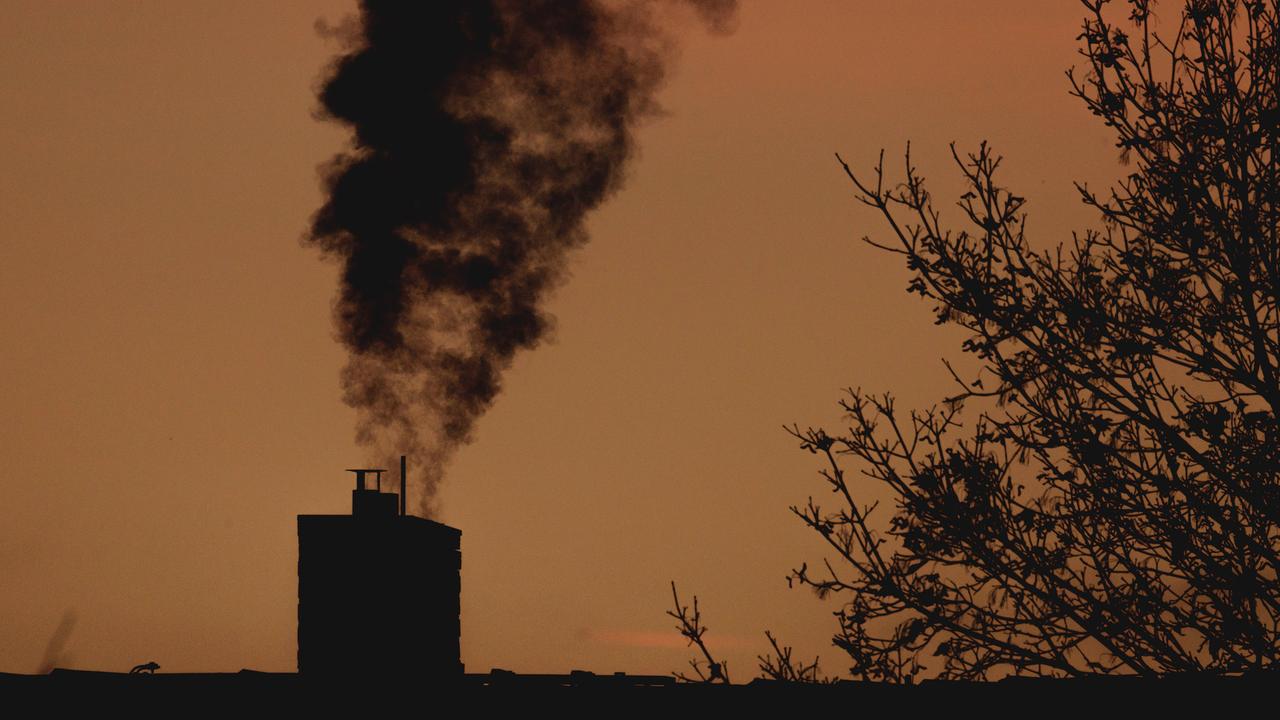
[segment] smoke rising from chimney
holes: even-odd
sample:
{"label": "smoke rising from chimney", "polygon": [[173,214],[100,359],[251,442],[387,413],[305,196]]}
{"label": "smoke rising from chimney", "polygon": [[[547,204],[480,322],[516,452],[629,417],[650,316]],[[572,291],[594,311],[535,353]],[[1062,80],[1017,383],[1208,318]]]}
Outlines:
{"label": "smoke rising from chimney", "polygon": [[[345,402],[358,411],[357,440],[382,467],[401,452],[408,453],[421,513],[430,515],[444,468],[500,391],[503,374],[519,350],[535,348],[553,323],[542,306],[549,292],[565,279],[568,252],[586,243],[585,216],[619,188],[634,147],[633,127],[659,110],[655,99],[673,43],[657,29],[653,2],[574,0],[470,0],[418,2],[362,0],[359,22],[333,31],[348,45],[329,69],[319,91],[320,116],[349,126],[353,144],[321,169],[327,196],[305,240],[341,264],[341,288],[334,308],[339,335],[350,355],[341,377]],[[729,32],[735,17],[736,0],[686,0],[713,32]]]}

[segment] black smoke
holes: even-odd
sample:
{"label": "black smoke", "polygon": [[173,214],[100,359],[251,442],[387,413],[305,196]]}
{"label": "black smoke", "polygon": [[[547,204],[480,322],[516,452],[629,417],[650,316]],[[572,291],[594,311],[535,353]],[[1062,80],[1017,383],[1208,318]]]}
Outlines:
{"label": "black smoke", "polygon": [[[542,308],[548,293],[565,278],[568,252],[586,243],[585,216],[619,188],[634,148],[633,128],[658,110],[655,99],[672,43],[656,26],[657,3],[580,0],[362,0],[359,19],[345,29],[347,47],[328,70],[319,93],[322,116],[350,127],[353,143],[321,169],[328,197],[313,220],[307,241],[341,263],[341,286],[335,312],[339,335],[351,355],[342,375],[345,401],[358,411],[357,439],[378,462],[407,452],[422,512],[431,515],[436,487],[453,452],[472,437],[473,426],[500,392],[503,373],[519,350],[536,347],[553,322]],[[728,31],[736,11],[734,0],[705,0],[690,3],[713,31]]]}

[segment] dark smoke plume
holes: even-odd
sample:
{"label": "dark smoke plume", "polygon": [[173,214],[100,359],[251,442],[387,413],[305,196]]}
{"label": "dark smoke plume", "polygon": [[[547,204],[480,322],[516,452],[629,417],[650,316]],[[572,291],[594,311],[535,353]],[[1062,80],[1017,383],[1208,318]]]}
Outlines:
{"label": "dark smoke plume", "polygon": [[[619,188],[634,148],[633,127],[659,110],[654,99],[672,43],[656,28],[653,3],[580,0],[362,0],[360,20],[332,33],[346,36],[347,51],[335,60],[319,92],[322,116],[350,126],[354,142],[322,170],[328,198],[315,216],[307,241],[342,263],[341,288],[335,311],[340,338],[351,354],[342,376],[345,402],[358,410],[357,440],[385,463],[402,451],[409,455],[422,512],[429,515],[444,466],[500,391],[502,375],[518,350],[536,347],[553,321],[541,307],[547,295],[566,275],[567,252],[587,242],[584,216]],[[713,31],[730,31],[736,9],[734,0],[689,2]]]}

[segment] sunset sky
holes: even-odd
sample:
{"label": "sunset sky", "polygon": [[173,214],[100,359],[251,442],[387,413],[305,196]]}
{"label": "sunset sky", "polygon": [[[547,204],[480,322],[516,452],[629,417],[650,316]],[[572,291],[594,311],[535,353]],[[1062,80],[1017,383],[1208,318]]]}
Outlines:
{"label": "sunset sky", "polygon": [[[843,661],[830,646],[834,606],[784,582],[789,569],[823,559],[821,543],[786,508],[826,496],[815,457],[798,449],[782,425],[840,427],[840,389],[893,390],[904,407],[938,402],[950,387],[941,357],[958,358],[960,335],[934,326],[929,306],[908,294],[902,262],[859,241],[887,232],[879,217],[858,204],[832,153],[865,172],[881,150],[897,178],[906,141],[937,199],[961,193],[947,143],[971,150],[985,138],[1005,157],[1003,181],[1029,200],[1028,236],[1049,246],[1094,223],[1070,183],[1104,186],[1124,171],[1108,133],[1067,90],[1083,10],[1072,0],[743,1],[734,35],[708,35],[689,18],[670,18],[682,47],[659,98],[667,114],[643,125],[627,185],[588,219],[592,242],[571,258],[571,276],[549,305],[558,322],[551,341],[517,359],[501,396],[449,470],[438,519],[462,530],[462,654],[468,671],[669,673],[692,657],[667,616],[671,581],[699,598],[712,648],[726,657],[735,682],[752,678],[767,629],[838,674]],[[316,32],[317,19],[337,24],[355,2],[0,0],[0,463],[0,672],[35,672],[63,618],[74,619],[59,665],[117,671],[154,659],[166,671],[294,670],[296,647],[296,514],[349,512],[350,468],[364,461],[337,381],[346,354],[335,340],[331,313],[337,269],[299,241],[321,200],[316,167],[344,145],[343,130],[313,118],[315,88],[337,45]]]}

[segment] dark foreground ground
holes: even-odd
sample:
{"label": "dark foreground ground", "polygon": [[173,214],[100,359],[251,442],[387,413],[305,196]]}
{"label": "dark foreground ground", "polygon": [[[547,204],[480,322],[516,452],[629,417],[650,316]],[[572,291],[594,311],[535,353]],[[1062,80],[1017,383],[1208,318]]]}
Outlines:
{"label": "dark foreground ground", "polygon": [[351,714],[355,717],[437,717],[573,715],[603,717],[650,714],[720,717],[735,714],[798,718],[888,716],[897,718],[1040,717],[1069,713],[1075,717],[1206,717],[1212,720],[1240,717],[1276,717],[1280,712],[1280,673],[1259,673],[1246,677],[1173,676],[1160,679],[1108,678],[1061,680],[1015,679],[989,683],[926,682],[912,687],[847,681],[823,686],[756,681],[737,686],[677,684],[665,676],[606,675],[578,672],[567,675],[520,675],[499,671],[436,680],[387,676],[314,678],[293,674],[259,672],[137,675],[59,669],[47,675],[0,674],[0,716],[30,717],[74,711],[96,714],[123,710],[175,717],[234,712],[238,714],[285,713],[289,716]]}

